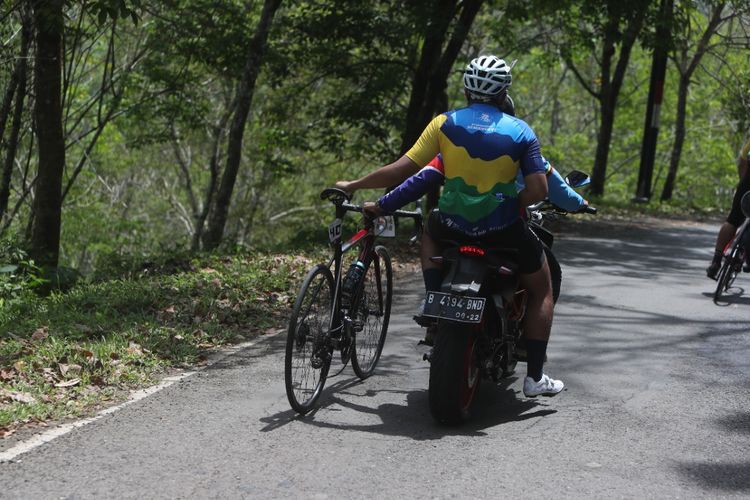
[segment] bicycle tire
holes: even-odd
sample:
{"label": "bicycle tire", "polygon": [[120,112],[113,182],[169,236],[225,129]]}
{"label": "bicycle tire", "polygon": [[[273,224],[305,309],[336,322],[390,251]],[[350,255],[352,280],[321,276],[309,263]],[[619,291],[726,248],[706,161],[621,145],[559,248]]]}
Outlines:
{"label": "bicycle tire", "polygon": [[331,315],[334,297],[334,281],[331,272],[326,266],[320,264],[309,271],[302,284],[293,307],[288,330],[285,357],[285,384],[288,400],[293,409],[303,415],[312,410],[321,394],[330,368],[332,350],[327,342],[332,320]]}
{"label": "bicycle tire", "polygon": [[729,255],[724,256],[720,270],[717,276],[717,285],[713,297],[714,303],[718,303],[722,296],[730,287],[736,278],[742,264],[742,260],[740,257],[741,249],[741,235],[738,235],[733,242]]}
{"label": "bicycle tire", "polygon": [[356,314],[355,321],[361,322],[362,328],[355,330],[351,356],[351,364],[356,375],[362,380],[372,375],[380,358],[386,337],[390,317],[392,298],[392,266],[390,257],[386,248],[382,246],[375,246],[373,258],[365,273],[355,307]]}

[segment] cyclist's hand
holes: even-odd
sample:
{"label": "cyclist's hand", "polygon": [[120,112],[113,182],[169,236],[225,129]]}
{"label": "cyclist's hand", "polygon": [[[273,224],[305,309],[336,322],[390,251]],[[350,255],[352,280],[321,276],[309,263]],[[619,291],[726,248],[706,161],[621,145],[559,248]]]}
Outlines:
{"label": "cyclist's hand", "polygon": [[334,187],[335,187],[344,191],[345,191],[351,195],[353,195],[356,190],[352,185],[355,183],[352,181],[343,181],[343,180],[335,183]]}
{"label": "cyclist's hand", "polygon": [[373,202],[365,202],[363,205],[363,210],[365,214],[371,218],[375,218],[385,214],[385,213],[382,209],[377,203]]}

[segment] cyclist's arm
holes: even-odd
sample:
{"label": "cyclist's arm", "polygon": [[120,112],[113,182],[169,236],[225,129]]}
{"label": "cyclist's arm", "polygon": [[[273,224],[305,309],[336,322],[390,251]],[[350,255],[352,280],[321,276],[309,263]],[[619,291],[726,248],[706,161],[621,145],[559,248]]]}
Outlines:
{"label": "cyclist's arm", "polygon": [[415,201],[427,193],[438,188],[444,181],[444,171],[441,157],[438,155],[427,165],[418,172],[407,179],[398,186],[380,198],[377,203],[380,208],[385,212],[392,212],[411,202]]}
{"label": "cyclist's arm", "polygon": [[528,128],[529,140],[526,152],[522,155],[520,163],[525,186],[518,194],[519,201],[522,206],[528,206],[548,198],[548,190],[545,161],[541,154],[539,143],[530,128]]}
{"label": "cyclist's arm", "polygon": [[547,179],[545,173],[536,173],[524,176],[525,188],[518,193],[519,202],[522,207],[528,206],[534,204],[547,198],[548,192]]}
{"label": "cyclist's arm", "polygon": [[354,181],[340,181],[335,184],[336,187],[351,193],[359,189],[382,188],[386,188],[400,183],[411,175],[419,171],[419,166],[407,156],[405,155],[394,162],[384,166]]}
{"label": "cyclist's arm", "polygon": [[358,189],[375,188],[386,188],[397,185],[420,170],[420,165],[425,165],[433,159],[439,152],[438,136],[440,127],[446,120],[445,115],[438,115],[426,127],[413,147],[403,156],[394,162],[379,169],[355,181],[340,181],[336,183],[336,187],[352,193]]}
{"label": "cyclist's arm", "polygon": [[559,207],[569,212],[574,212],[580,210],[588,205],[585,199],[578,194],[575,190],[568,185],[560,174],[554,168],[550,166],[551,170],[547,178],[548,183],[549,197],[550,202]]}

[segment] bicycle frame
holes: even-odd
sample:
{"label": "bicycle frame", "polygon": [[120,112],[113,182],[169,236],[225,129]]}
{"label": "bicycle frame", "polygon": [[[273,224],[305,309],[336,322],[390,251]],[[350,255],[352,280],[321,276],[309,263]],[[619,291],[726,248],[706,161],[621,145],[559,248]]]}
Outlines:
{"label": "bicycle frame", "polygon": [[[349,315],[342,316],[343,312],[342,308],[343,260],[343,255],[361,242],[361,247],[357,257],[365,266],[367,270],[372,262],[375,245],[375,225],[374,220],[367,217],[364,218],[364,227],[351,236],[347,241],[343,242],[341,230],[341,224],[346,212],[362,212],[361,207],[344,203],[336,206],[336,218],[329,228],[329,234],[334,251],[334,255],[328,263],[328,267],[334,266],[334,296],[331,314],[332,323],[330,333],[335,334],[343,331],[351,326]],[[376,269],[375,277],[377,281],[379,310],[383,309],[383,301],[379,269]],[[352,301],[352,305],[356,305],[356,298]],[[356,297],[360,291],[356,290],[354,296]]]}
{"label": "bicycle frame", "polygon": [[750,225],[750,218],[746,217],[744,221],[735,233],[734,237],[728,242],[724,249],[724,257],[729,257],[736,241],[739,246],[743,244],[744,233],[748,230],[748,225]]}

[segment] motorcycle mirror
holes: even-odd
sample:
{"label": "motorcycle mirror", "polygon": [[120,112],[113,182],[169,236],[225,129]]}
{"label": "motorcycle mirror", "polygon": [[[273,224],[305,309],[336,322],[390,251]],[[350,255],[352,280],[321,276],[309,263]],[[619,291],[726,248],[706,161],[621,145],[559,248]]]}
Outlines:
{"label": "motorcycle mirror", "polygon": [[740,205],[742,211],[745,216],[750,218],[750,191],[745,193],[741,199]]}
{"label": "motorcycle mirror", "polygon": [[583,172],[577,170],[573,170],[565,177],[565,181],[573,188],[579,188],[587,185],[590,183],[590,179],[589,175]]}

